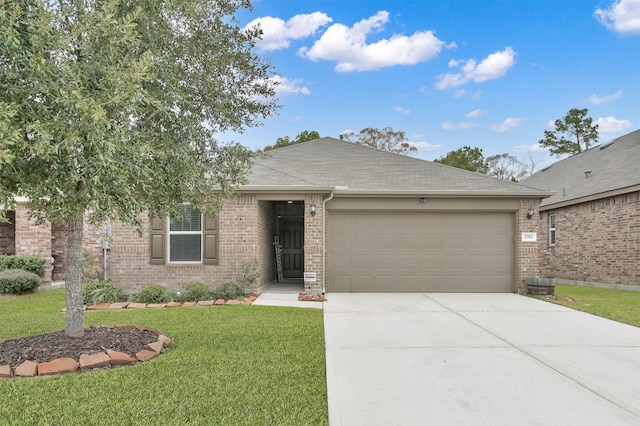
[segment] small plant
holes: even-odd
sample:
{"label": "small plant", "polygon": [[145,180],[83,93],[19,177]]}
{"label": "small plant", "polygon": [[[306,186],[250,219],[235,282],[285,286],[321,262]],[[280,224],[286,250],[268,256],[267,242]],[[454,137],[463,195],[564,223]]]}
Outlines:
{"label": "small plant", "polygon": [[101,275],[101,269],[97,262],[95,258],[91,253],[86,250],[83,251],[83,256],[82,271],[83,281],[90,281],[99,280]]}
{"label": "small plant", "polygon": [[122,289],[110,283],[99,280],[94,280],[83,285],[83,303],[86,305],[94,305],[102,303],[113,303],[122,302],[127,300],[127,296]]}
{"label": "small plant", "polygon": [[246,291],[242,287],[242,286],[235,282],[228,282],[216,287],[213,291],[213,299],[223,299],[228,300],[235,299],[246,296]]}
{"label": "small plant", "polygon": [[193,282],[186,285],[185,291],[179,296],[179,302],[203,301],[212,299],[212,292],[205,283],[199,282]]}
{"label": "small plant", "polygon": [[242,268],[236,272],[236,281],[241,287],[246,288],[253,287],[257,280],[260,274],[258,270],[259,264],[259,259],[253,259],[249,261],[242,264]]}
{"label": "small plant", "polygon": [[25,256],[19,255],[20,256],[12,255],[0,255],[0,270],[19,269],[34,273],[40,277],[44,277],[44,271],[46,260],[38,256],[32,255]]}
{"label": "small plant", "polygon": [[152,284],[144,287],[140,290],[133,294],[133,298],[134,302],[139,303],[151,304],[154,303],[167,303],[173,301],[176,297],[175,293],[173,293],[163,286],[158,284]]}
{"label": "small plant", "polygon": [[39,287],[41,278],[35,273],[19,269],[8,269],[0,272],[0,293],[4,293],[20,295],[25,293],[34,292]]}

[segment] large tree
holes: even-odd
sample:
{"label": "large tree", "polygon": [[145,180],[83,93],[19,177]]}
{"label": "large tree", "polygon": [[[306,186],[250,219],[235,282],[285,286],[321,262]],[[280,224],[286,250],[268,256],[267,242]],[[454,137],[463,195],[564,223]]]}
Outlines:
{"label": "large tree", "polygon": [[395,131],[390,127],[386,127],[382,129],[374,128],[364,128],[359,133],[347,132],[340,135],[341,139],[345,140],[365,146],[378,149],[385,151],[407,155],[418,150],[416,147],[408,142],[404,131]]}
{"label": "large tree", "polygon": [[504,153],[488,157],[485,161],[487,168],[487,175],[510,181],[517,182],[529,176],[531,173],[528,165],[518,159],[518,158],[507,153]]}
{"label": "large tree", "polygon": [[311,131],[305,130],[301,132],[292,140],[287,136],[277,138],[275,145],[269,145],[264,148],[263,151],[267,151],[280,148],[287,146],[309,141],[312,140],[318,139],[321,137],[317,131]]}
{"label": "large tree", "polygon": [[81,278],[83,227],[85,219],[96,224],[115,219],[141,226],[148,213],[160,216],[178,213],[179,202],[189,201],[206,214],[213,214],[222,199],[242,183],[250,162],[250,153],[240,145],[215,142],[214,134],[224,131],[239,131],[274,113],[275,106],[270,64],[253,52],[260,29],[241,30],[234,15],[239,9],[252,6],[248,0],[65,0],[0,1],[0,144],[0,204],[12,208],[15,195],[27,196],[35,221],[67,224],[68,232],[66,288],[67,308],[66,335],[79,338],[84,333]]}
{"label": "large tree", "polygon": [[456,150],[448,152],[446,155],[434,160],[434,162],[482,174],[486,174],[488,170],[488,167],[485,161],[482,149],[476,147],[464,146]]}
{"label": "large tree", "polygon": [[560,156],[568,154],[575,154],[590,148],[593,143],[597,142],[599,138],[598,129],[598,125],[592,125],[593,119],[587,116],[589,109],[570,109],[564,118],[555,120],[555,131],[544,130],[544,139],[539,140],[539,144],[543,147],[549,148],[549,152],[553,155]]}

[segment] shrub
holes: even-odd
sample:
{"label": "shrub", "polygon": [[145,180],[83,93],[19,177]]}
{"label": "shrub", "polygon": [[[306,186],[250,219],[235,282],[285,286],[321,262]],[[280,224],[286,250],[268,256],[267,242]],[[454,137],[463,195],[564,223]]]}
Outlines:
{"label": "shrub", "polygon": [[86,250],[83,251],[82,276],[83,281],[92,281],[99,280],[101,276],[101,265],[99,265],[95,258],[91,253]]}
{"label": "shrub", "polygon": [[122,302],[127,300],[127,296],[122,289],[110,283],[99,280],[95,280],[84,284],[83,289],[83,303],[86,305],[94,305],[102,303],[113,303]]}
{"label": "shrub", "polygon": [[197,301],[212,300],[212,292],[205,283],[199,282],[193,282],[186,285],[185,291],[180,295],[179,300],[181,302]]}
{"label": "shrub", "polygon": [[260,274],[258,270],[259,264],[258,259],[253,259],[249,261],[242,264],[240,271],[236,271],[236,279],[237,283],[239,283],[241,287],[245,288],[254,286]]}
{"label": "shrub", "polygon": [[35,273],[20,269],[8,269],[0,272],[0,293],[4,293],[20,295],[21,294],[35,291],[39,287],[41,278]]}
{"label": "shrub", "polygon": [[140,290],[133,294],[133,298],[134,302],[139,303],[144,303],[148,304],[153,303],[167,303],[173,301],[176,295],[163,286],[156,284],[152,284],[144,287]]}
{"label": "shrub", "polygon": [[19,269],[33,273],[37,275],[41,278],[44,277],[44,271],[46,260],[38,256],[32,255],[27,256],[5,255],[0,255],[0,270]]}
{"label": "shrub", "polygon": [[245,291],[240,285],[235,282],[228,282],[216,287],[213,291],[213,299],[223,299],[228,300],[246,296],[247,293]]}

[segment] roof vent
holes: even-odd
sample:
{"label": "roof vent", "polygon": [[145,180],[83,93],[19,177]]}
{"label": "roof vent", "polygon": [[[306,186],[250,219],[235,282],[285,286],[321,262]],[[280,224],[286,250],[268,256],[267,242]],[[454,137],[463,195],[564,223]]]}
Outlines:
{"label": "roof vent", "polygon": [[584,171],[585,177],[585,179],[588,179],[591,173],[591,170],[586,170]]}
{"label": "roof vent", "polygon": [[550,169],[553,165],[550,165],[540,170],[542,172],[543,172]]}

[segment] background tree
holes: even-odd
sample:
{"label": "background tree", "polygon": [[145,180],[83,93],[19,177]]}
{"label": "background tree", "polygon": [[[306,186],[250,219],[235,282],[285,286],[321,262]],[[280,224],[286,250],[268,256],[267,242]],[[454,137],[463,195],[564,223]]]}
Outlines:
{"label": "background tree", "polygon": [[485,161],[482,149],[477,147],[463,146],[463,147],[453,151],[448,152],[446,155],[434,160],[434,162],[482,174],[486,174],[488,170],[488,167]]}
{"label": "background tree", "polygon": [[162,217],[178,213],[179,202],[190,201],[205,214],[213,214],[222,199],[244,181],[251,154],[240,145],[216,143],[213,135],[224,130],[240,131],[274,112],[275,104],[270,64],[253,53],[259,29],[241,30],[234,16],[240,7],[250,7],[249,0],[139,0],[94,0],[60,1],[28,0],[17,2],[0,2],[0,157],[0,203],[8,210],[15,205],[13,194],[27,197],[36,221],[68,225],[66,289],[67,309],[66,335],[79,338],[84,333],[81,280],[83,225],[86,217],[94,225],[114,219],[141,226],[148,213]]}
{"label": "background tree", "polygon": [[529,171],[529,166],[514,156],[509,155],[508,153],[504,153],[488,157],[485,162],[487,167],[487,175],[510,181],[517,182],[527,177],[531,174]]}
{"label": "background tree", "polygon": [[374,128],[364,128],[357,135],[353,132],[341,133],[340,138],[344,140],[365,146],[378,149],[389,152],[407,155],[418,150],[416,147],[408,142],[404,131],[395,131],[390,127],[386,127],[382,129]]}
{"label": "background tree", "polygon": [[544,130],[544,138],[539,141],[540,145],[548,149],[552,155],[561,156],[567,154],[575,154],[590,148],[592,143],[597,142],[599,138],[598,129],[598,125],[592,125],[592,118],[587,117],[588,109],[574,109],[570,110],[564,118],[555,120],[555,131]]}
{"label": "background tree", "polygon": [[294,140],[290,140],[289,136],[279,137],[274,145],[269,145],[264,148],[263,151],[267,151],[280,148],[287,146],[296,144],[312,140],[318,139],[321,137],[317,131],[312,131],[304,130],[298,134]]}

